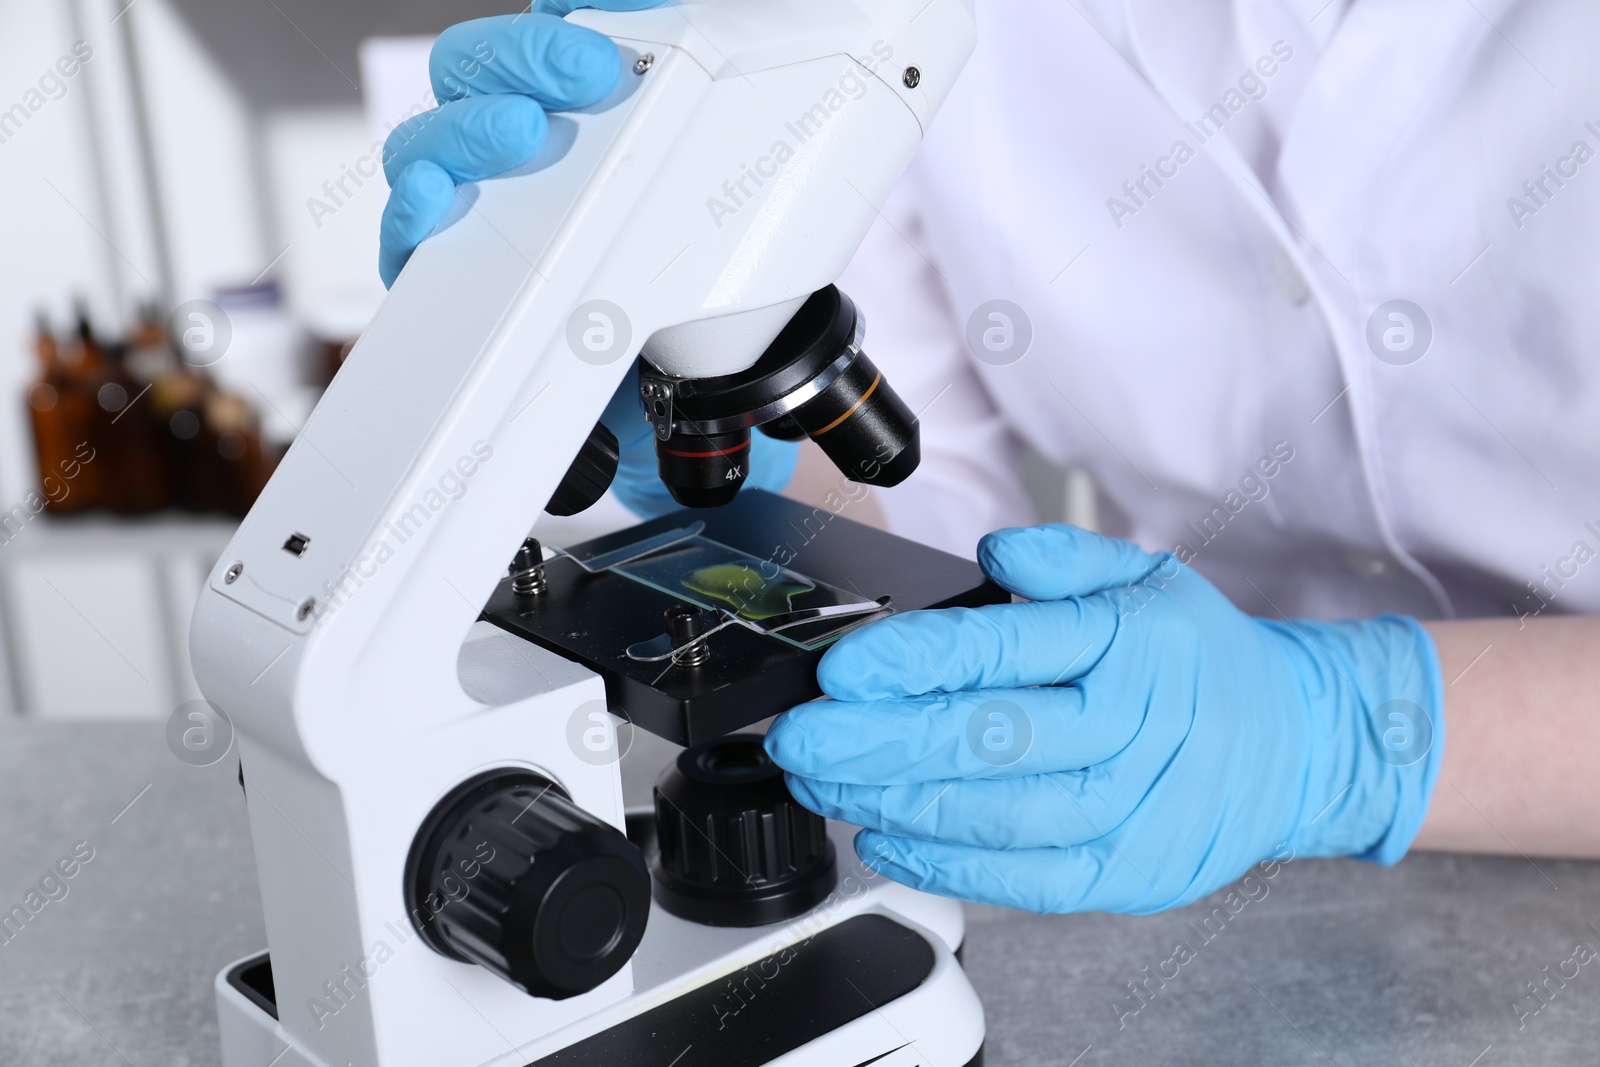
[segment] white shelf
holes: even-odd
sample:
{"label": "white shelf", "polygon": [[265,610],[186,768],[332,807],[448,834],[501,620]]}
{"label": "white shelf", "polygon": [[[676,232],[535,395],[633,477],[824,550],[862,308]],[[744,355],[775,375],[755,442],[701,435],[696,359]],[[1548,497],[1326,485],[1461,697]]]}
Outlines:
{"label": "white shelf", "polygon": [[53,516],[44,513],[35,517],[21,530],[0,546],[0,567],[8,556],[62,553],[83,553],[106,550],[122,553],[183,553],[208,550],[219,554],[238,525],[238,520],[230,517],[164,512],[146,516],[120,516],[92,511],[81,515]]}
{"label": "white shelf", "polygon": [[47,719],[163,719],[182,703],[199,697],[186,656],[189,617],[204,580],[237,525],[231,518],[166,513],[144,517],[120,517],[103,514],[33,518],[0,547],[0,632],[4,653],[0,666],[0,713]]}

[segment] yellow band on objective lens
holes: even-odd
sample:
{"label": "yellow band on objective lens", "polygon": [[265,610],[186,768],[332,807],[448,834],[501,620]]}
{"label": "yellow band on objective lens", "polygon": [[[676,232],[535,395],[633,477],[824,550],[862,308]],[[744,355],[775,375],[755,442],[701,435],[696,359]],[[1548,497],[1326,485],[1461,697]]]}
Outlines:
{"label": "yellow band on objective lens", "polygon": [[869,387],[853,405],[841,415],[827,425],[809,434],[813,438],[829,431],[847,420],[871,395],[881,381],[881,371]]}

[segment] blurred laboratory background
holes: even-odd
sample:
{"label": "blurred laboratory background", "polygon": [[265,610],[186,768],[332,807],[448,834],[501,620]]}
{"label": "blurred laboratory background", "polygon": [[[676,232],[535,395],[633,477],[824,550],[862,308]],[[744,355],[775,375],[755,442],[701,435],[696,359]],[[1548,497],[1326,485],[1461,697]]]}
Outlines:
{"label": "blurred laboratory background", "polygon": [[0,447],[0,713],[46,718],[163,717],[196,693],[186,660],[188,616],[206,573],[384,294],[376,272],[376,232],[386,193],[378,150],[386,131],[406,114],[433,106],[426,79],[427,44],[445,25],[506,7],[466,0],[446,4],[413,0],[62,0],[0,7]]}

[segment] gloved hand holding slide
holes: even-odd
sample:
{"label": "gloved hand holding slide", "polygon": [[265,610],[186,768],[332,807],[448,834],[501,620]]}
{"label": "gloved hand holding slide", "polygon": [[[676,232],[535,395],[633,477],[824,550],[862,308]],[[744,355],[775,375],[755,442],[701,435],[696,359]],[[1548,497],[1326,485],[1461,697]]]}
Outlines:
{"label": "gloved hand holding slide", "polygon": [[1178,559],[1061,524],[992,533],[980,543],[979,561],[992,580],[1029,602],[905,614],[872,624],[838,641],[818,668],[825,699],[781,715],[767,736],[768,751],[787,770],[795,798],[822,815],[861,825],[856,851],[890,877],[925,891],[1042,912],[1103,911],[1149,913],[1187,904],[1234,880],[1269,855],[1356,856],[1390,864],[1402,857],[1423,821],[1445,741],[1440,672],[1432,641],[1417,621],[1395,616],[1334,624],[1250,618]]}

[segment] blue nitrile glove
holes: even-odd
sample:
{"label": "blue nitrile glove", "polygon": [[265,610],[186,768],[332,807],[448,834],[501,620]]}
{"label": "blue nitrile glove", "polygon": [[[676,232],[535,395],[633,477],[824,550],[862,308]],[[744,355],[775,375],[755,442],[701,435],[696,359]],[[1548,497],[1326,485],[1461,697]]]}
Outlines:
{"label": "blue nitrile glove", "polygon": [[819,682],[833,700],[808,703],[779,717],[766,742],[800,802],[827,816],[863,826],[855,847],[864,860],[899,882],[946,895],[1044,912],[1097,911],[1148,913],[1197,901],[1268,857],[1351,855],[1391,864],[1402,856],[1422,824],[1444,745],[1437,651],[1417,621],[1394,616],[1335,624],[1262,620],[1241,613],[1204,578],[1172,557],[1061,524],[994,532],[979,544],[980,563],[993,580],[1030,603],[909,613],[869,625],[837,642],[819,664]]}
{"label": "blue nitrile glove", "polygon": [[453,202],[455,185],[499,174],[532,158],[545,142],[548,126],[545,111],[585,107],[606,97],[621,74],[620,53],[609,37],[565,21],[561,16],[582,6],[616,11],[650,8],[663,0],[594,0],[588,3],[540,0],[529,13],[476,19],[453,26],[440,35],[431,52],[429,66],[433,92],[441,106],[400,123],[384,143],[383,166],[391,191],[381,223],[379,269],[384,285],[391,286],[415,248],[444,217]]}
{"label": "blue nitrile glove", "polygon": [[[391,191],[380,229],[380,276],[390,287],[415,249],[449,211],[457,183],[480,180],[524,163],[538,152],[548,134],[545,110],[587,106],[606,97],[621,74],[620,55],[610,38],[564,21],[561,16],[582,6],[617,11],[654,7],[663,0],[594,0],[588,3],[541,0],[532,13],[485,18],[458,24],[441,34],[430,55],[430,78],[439,107],[398,125],[386,142],[383,161]],[[679,508],[659,479],[651,429],[644,418],[635,369],[616,392],[603,418],[622,444],[622,459],[612,490],[635,513],[647,519]],[[793,477],[799,446],[754,433],[746,485],[778,491]]]}
{"label": "blue nitrile glove", "polygon": [[[659,477],[653,430],[646,417],[638,386],[638,369],[636,364],[622,382],[602,416],[602,421],[617,437],[620,448],[620,464],[611,488],[614,494],[636,515],[648,519],[680,509]],[[793,477],[800,450],[799,443],[773,439],[753,429],[745,488],[760,488],[778,493]]]}

